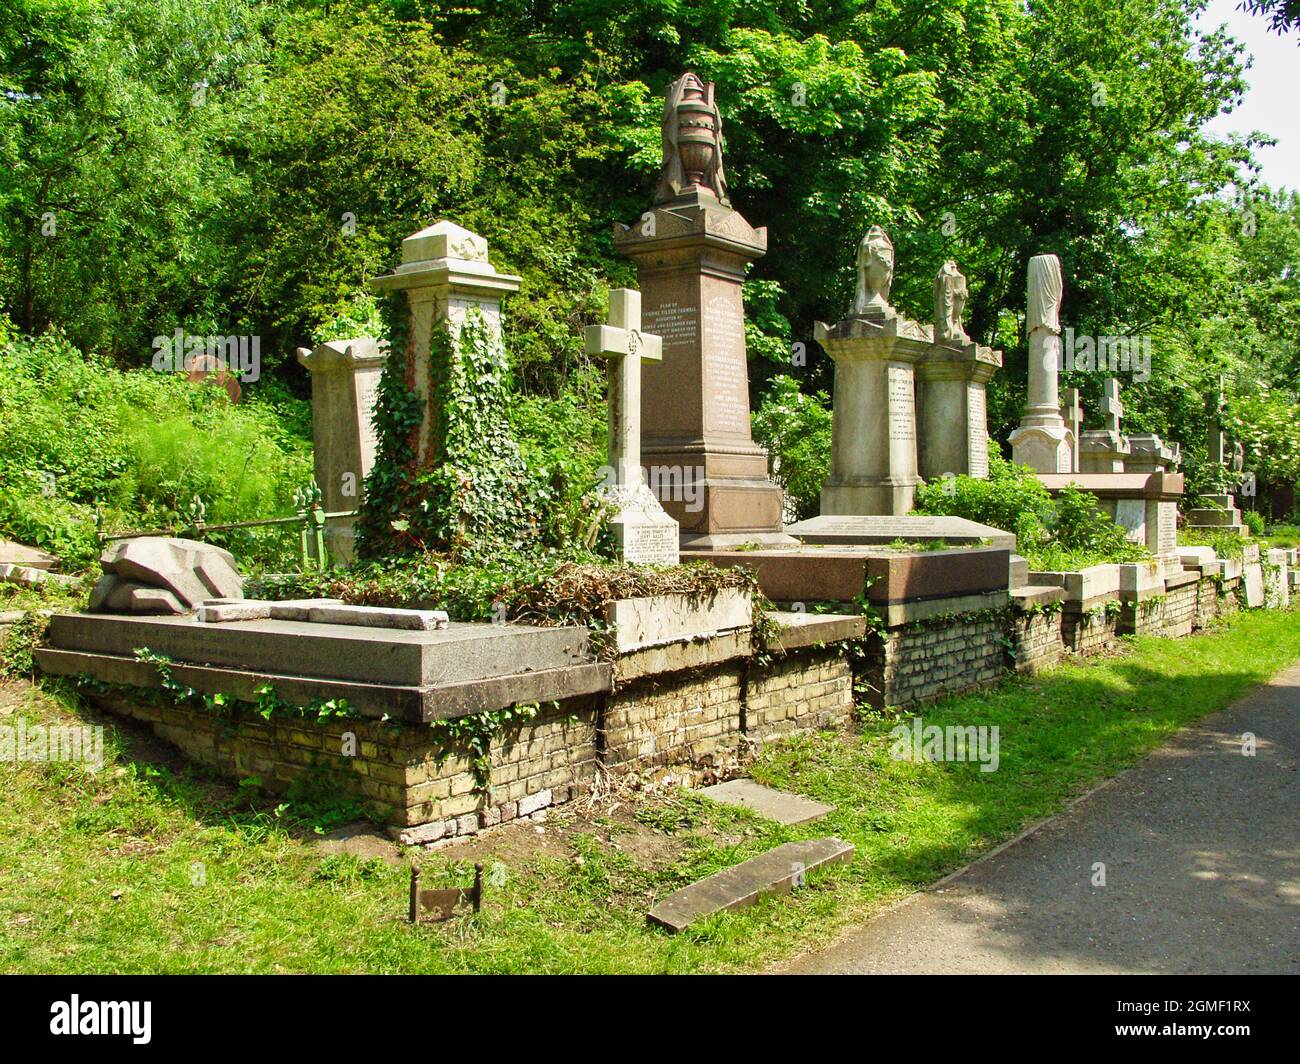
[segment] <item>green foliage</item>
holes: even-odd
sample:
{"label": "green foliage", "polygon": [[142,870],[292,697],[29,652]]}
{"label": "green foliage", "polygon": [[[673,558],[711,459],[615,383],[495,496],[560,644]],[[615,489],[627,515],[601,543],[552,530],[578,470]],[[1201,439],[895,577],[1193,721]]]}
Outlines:
{"label": "green foliage", "polygon": [[1243,523],[1255,537],[1261,537],[1265,535],[1266,527],[1266,523],[1263,514],[1255,510],[1242,510],[1241,517]]}
{"label": "green foliage", "polygon": [[361,516],[359,549],[365,557],[398,550],[436,550],[457,554],[479,555],[526,550],[551,535],[551,546],[562,546],[575,530],[564,523],[574,510],[583,510],[591,528],[588,542],[595,542],[599,513],[594,498],[584,505],[582,478],[561,462],[529,469],[506,413],[510,407],[509,376],[502,348],[477,310],[471,310],[458,328],[445,319],[434,328],[427,368],[430,420],[423,460],[418,451],[424,404],[407,379],[420,371],[404,325],[408,312],[405,296],[387,301],[388,333],[394,354],[382,371],[375,422],[380,434],[379,457],[367,481]]}
{"label": "green foliage", "polygon": [[770,473],[786,492],[787,504],[801,519],[815,515],[818,511],[821,486],[829,472],[831,443],[831,414],[828,397],[822,391],[811,395],[801,391],[798,382],[790,376],[778,375],[772,379],[770,387],[752,418],[754,439],[768,450]]}
{"label": "green foliage", "polygon": [[[177,374],[119,370],[103,358],[83,355],[58,334],[48,333],[34,340],[10,339],[0,345],[0,534],[58,553],[72,569],[89,564],[96,557],[95,510],[102,511],[104,532],[184,525],[193,498],[202,498],[209,524],[290,514],[294,489],[310,481],[312,475],[307,441],[294,434],[290,405],[304,405],[280,394],[264,405],[258,398],[258,385],[249,385],[244,402],[234,406],[218,386],[190,384]],[[255,565],[293,557],[291,535],[231,533],[210,536]]]}
{"label": "green foliage", "polygon": [[1067,571],[1101,563],[1138,561],[1149,556],[1148,550],[1127,540],[1125,530],[1100,508],[1096,497],[1072,485],[1059,492],[1055,499],[1027,467],[1020,467],[990,453],[990,477],[983,479],[960,476],[925,484],[918,489],[916,512],[958,516],[1007,531],[1015,531],[1018,551],[1028,559],[1031,569],[1042,571]]}

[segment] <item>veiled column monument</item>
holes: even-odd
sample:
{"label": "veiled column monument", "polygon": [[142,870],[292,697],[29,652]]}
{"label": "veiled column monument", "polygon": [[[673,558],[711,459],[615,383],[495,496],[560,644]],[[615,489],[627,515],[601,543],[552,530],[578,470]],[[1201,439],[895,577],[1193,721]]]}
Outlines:
{"label": "veiled column monument", "polygon": [[699,550],[749,543],[793,543],[782,531],[782,490],[769,478],[766,451],[752,442],[742,292],[746,264],[766,253],[767,230],[754,228],[730,205],[723,166],[720,112],[714,99],[714,87],[688,72],[668,87],[663,118],[663,167],[653,207],[631,226],[615,225],[614,246],[637,263],[645,330],[662,337],[662,362],[644,366],[641,397],[642,453],[648,483],[670,516],[680,523],[682,548]]}
{"label": "veiled column monument", "polygon": [[1059,259],[1054,255],[1039,255],[1030,259],[1028,273],[1026,326],[1028,337],[1028,397],[1020,425],[1009,437],[1013,461],[1043,473],[1071,472],[1073,447],[1060,410],[1058,383],[1061,354],[1059,314],[1063,295],[1063,284]]}

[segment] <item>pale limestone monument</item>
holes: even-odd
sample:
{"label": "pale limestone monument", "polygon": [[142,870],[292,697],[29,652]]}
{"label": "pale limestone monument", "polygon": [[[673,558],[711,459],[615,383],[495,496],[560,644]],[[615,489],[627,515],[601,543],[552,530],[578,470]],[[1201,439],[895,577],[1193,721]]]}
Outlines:
{"label": "pale limestone monument", "polygon": [[1020,426],[1010,435],[1013,461],[1043,473],[1070,472],[1072,459],[1071,443],[1059,408],[1058,377],[1061,361],[1061,348],[1059,315],[1063,296],[1063,284],[1059,259],[1054,255],[1038,255],[1030,260],[1028,272],[1026,325],[1028,340],[1028,395]]}
{"label": "pale limestone monument", "polygon": [[951,343],[966,344],[969,340],[962,323],[962,317],[969,294],[966,278],[959,270],[955,262],[950,260],[944,263],[936,277],[934,285],[934,338],[936,343]]}
{"label": "pale limestone monument", "polygon": [[1080,471],[1080,442],[1083,429],[1084,410],[1081,400],[1081,394],[1079,388],[1067,388],[1062,394],[1061,414],[1070,435],[1071,455],[1071,471],[1076,472]]}
{"label": "pale limestone monument", "polygon": [[[374,463],[377,445],[372,419],[385,352],[379,342],[371,337],[325,342],[312,349],[298,348],[297,359],[311,374],[314,471],[325,511],[335,513],[355,510],[360,506],[364,482]],[[332,519],[325,526],[325,540],[331,559],[347,564],[355,558],[355,517]]]}
{"label": "pale limestone monument", "polygon": [[[1244,536],[1249,534],[1242,521],[1240,509],[1236,507],[1234,495],[1225,491],[1203,494],[1198,497],[1199,506],[1190,510],[1187,515],[1188,528],[1229,531]],[[1209,399],[1210,422],[1208,444],[1208,463],[1212,471],[1217,468],[1217,480],[1226,486],[1230,478],[1229,451],[1223,424],[1226,401],[1226,379],[1220,375],[1214,392]]]}
{"label": "pale limestone monument", "polygon": [[943,265],[934,282],[935,319],[933,328],[934,344],[915,368],[918,435],[919,474],[928,481],[948,474],[987,477],[989,469],[986,385],[1002,363],[1002,353],[971,341],[962,325],[962,315],[969,293],[966,279],[951,260]]}
{"label": "pale limestone monument", "polygon": [[669,515],[679,522],[684,550],[706,550],[754,543],[789,545],[795,541],[782,531],[783,492],[768,476],[768,454],[752,440],[742,289],[747,264],[766,253],[767,230],[753,228],[729,203],[722,159],[721,116],[712,85],[687,72],[668,88],[663,117],[663,165],[653,207],[630,225],[614,225],[615,249],[636,261],[646,329],[663,338],[663,361],[645,365],[641,398],[642,451],[650,486]]}
{"label": "pale limestone monument", "polygon": [[521,277],[500,273],[490,264],[486,239],[444,219],[402,240],[402,262],[393,273],[371,279],[370,286],[376,293],[405,292],[412,312],[407,352],[390,352],[389,357],[407,357],[408,376],[424,403],[424,414],[419,431],[417,457],[421,463],[429,458],[432,421],[429,362],[435,325],[446,320],[454,344],[469,313],[476,312],[492,345],[501,345],[501,298],[518,290]]}
{"label": "pale limestone monument", "polygon": [[898,314],[888,302],[893,276],[893,245],[882,229],[874,225],[860,241],[857,256],[857,281],[852,315],[830,327],[818,321],[813,335],[835,362],[831,468],[821,492],[821,515],[904,515],[913,508],[916,485],[919,481],[914,367],[931,352],[931,330]]}
{"label": "pale limestone monument", "polygon": [[1111,377],[1104,382],[1100,407],[1105,420],[1105,428],[1083,432],[1080,446],[1080,457],[1083,472],[1112,473],[1123,473],[1130,450],[1129,443],[1122,433],[1121,422],[1123,410],[1118,379]]}
{"label": "pale limestone monument", "polygon": [[630,289],[617,289],[610,292],[609,324],[588,326],[585,333],[586,353],[607,360],[609,434],[607,455],[612,477],[603,490],[615,512],[611,522],[620,559],[632,563],[673,565],[679,561],[679,526],[665,511],[645,481],[641,463],[641,364],[662,361],[662,337],[641,331],[641,293]]}

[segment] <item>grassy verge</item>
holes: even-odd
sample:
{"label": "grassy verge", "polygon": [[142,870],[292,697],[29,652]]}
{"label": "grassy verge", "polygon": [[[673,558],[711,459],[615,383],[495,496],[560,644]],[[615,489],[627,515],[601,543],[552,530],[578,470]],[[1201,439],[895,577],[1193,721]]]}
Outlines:
{"label": "grassy verge", "polygon": [[[108,761],[97,775],[71,765],[0,762],[0,928],[0,971],[354,971],[729,971],[757,967],[811,946],[970,859],[1137,759],[1181,726],[1228,703],[1300,655],[1300,624],[1293,612],[1241,614],[1216,632],[1178,641],[1139,637],[1122,652],[928,707],[925,723],[999,726],[1000,768],[985,774],[973,764],[899,762],[889,757],[891,719],[872,719],[850,734],[818,734],[775,745],[752,768],[761,781],[836,803],[839,810],[818,824],[789,829],[678,791],[559,813],[543,824],[522,823],[442,854],[421,854],[425,883],[465,881],[470,861],[500,861],[505,883],[490,888],[482,915],[412,929],[404,923],[406,865],[320,853],[307,829],[312,809],[252,807],[247,797],[170,759],[139,733],[108,727]],[[791,838],[836,833],[859,847],[854,864],[814,876],[799,894],[706,922],[692,933],[671,937],[646,927],[643,914],[651,901],[686,883]],[[92,716],[50,692],[12,681],[0,688],[0,725]]]}

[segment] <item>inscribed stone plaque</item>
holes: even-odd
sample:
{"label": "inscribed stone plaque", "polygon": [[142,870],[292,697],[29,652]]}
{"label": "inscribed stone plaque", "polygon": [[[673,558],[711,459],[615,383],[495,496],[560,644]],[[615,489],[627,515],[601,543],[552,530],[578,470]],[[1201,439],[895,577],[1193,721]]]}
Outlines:
{"label": "inscribed stone plaque", "polygon": [[915,422],[914,381],[912,367],[902,363],[890,363],[888,367],[889,418],[889,440],[906,443],[915,440]]}
{"label": "inscribed stone plaque", "polygon": [[970,476],[980,478],[987,477],[989,468],[985,385],[981,383],[967,381],[967,420],[969,467],[967,471]]}
{"label": "inscribed stone plaque", "polygon": [[734,295],[729,294],[710,297],[702,308],[704,370],[706,383],[705,402],[706,427],[716,432],[749,434],[747,372],[744,353],[744,330],[742,313]]}

